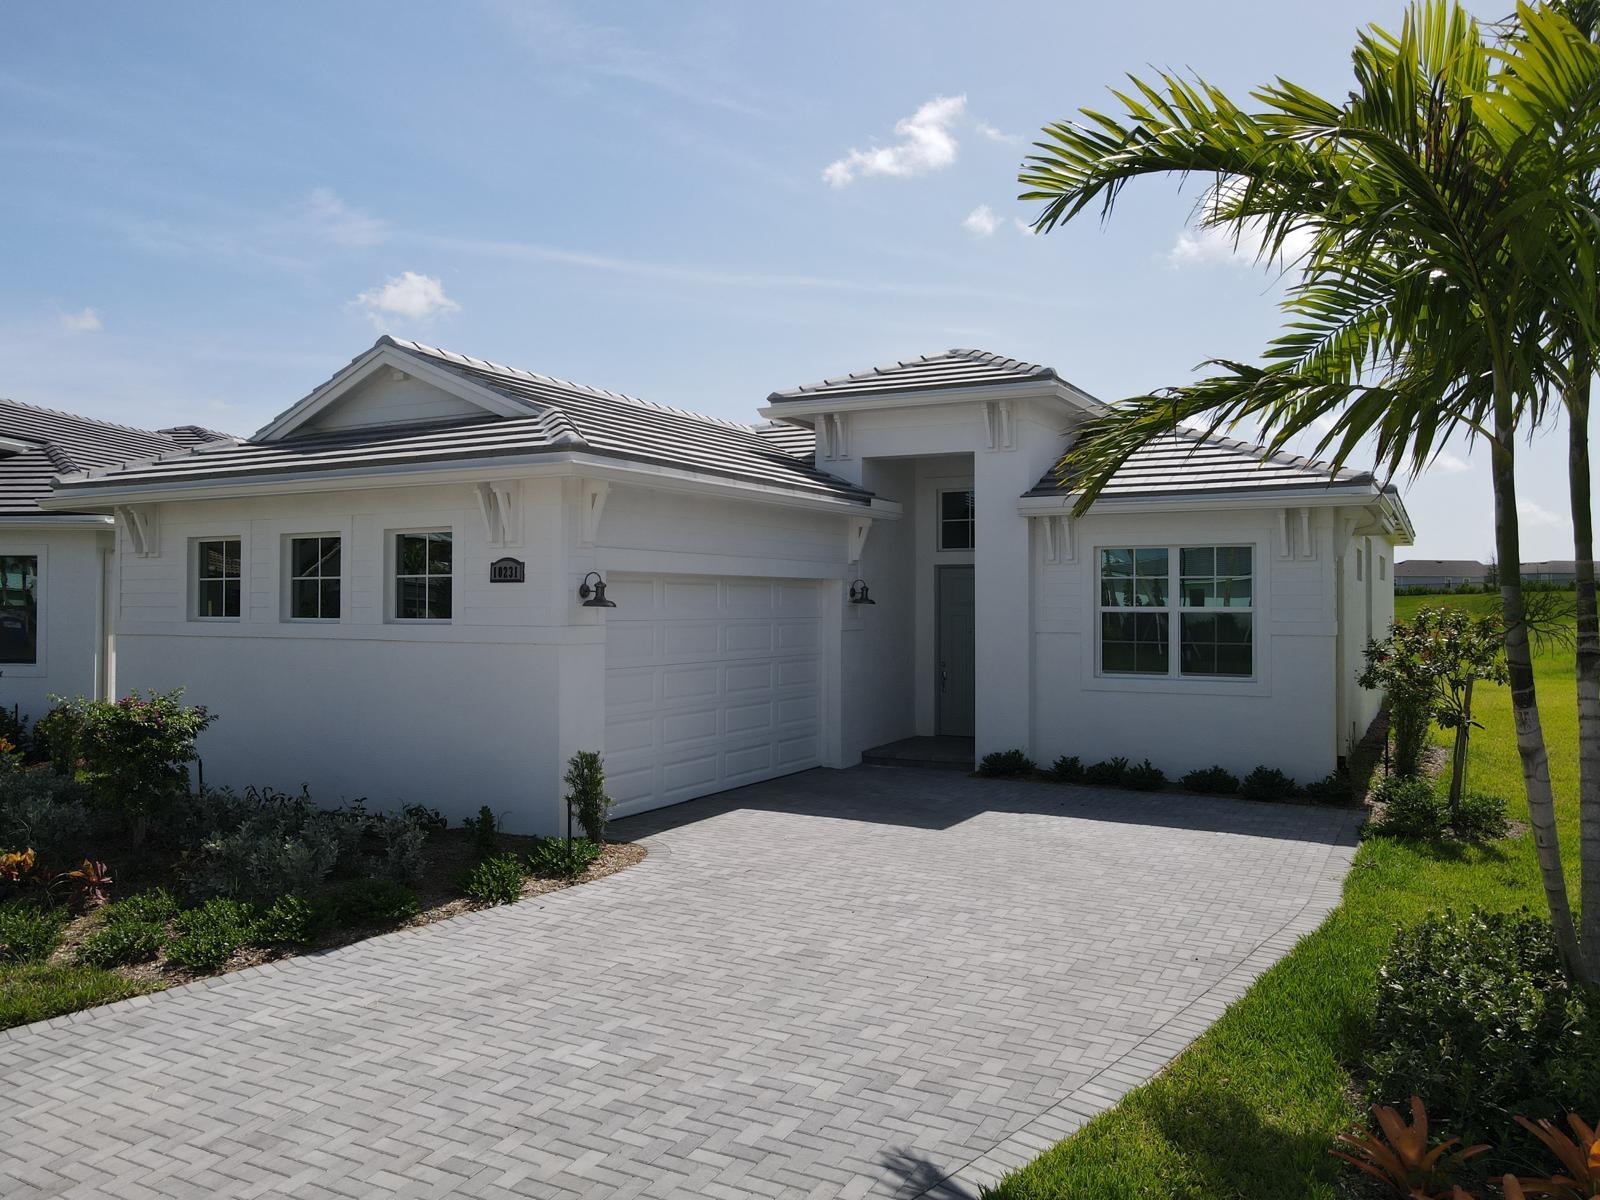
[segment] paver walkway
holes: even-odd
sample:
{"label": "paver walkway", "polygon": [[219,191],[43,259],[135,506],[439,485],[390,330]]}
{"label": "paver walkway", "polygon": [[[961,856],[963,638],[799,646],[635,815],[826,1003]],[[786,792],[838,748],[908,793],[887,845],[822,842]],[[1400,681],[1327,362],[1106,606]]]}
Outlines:
{"label": "paver walkway", "polygon": [[12,1200],[38,1196],[902,1197],[963,1195],[1057,1139],[1164,1063],[1335,902],[1353,843],[1350,815],[1311,808],[981,781],[947,773],[863,767],[849,772],[816,771],[620,823],[622,833],[650,837],[647,861],[604,882],[0,1034],[0,1194]]}

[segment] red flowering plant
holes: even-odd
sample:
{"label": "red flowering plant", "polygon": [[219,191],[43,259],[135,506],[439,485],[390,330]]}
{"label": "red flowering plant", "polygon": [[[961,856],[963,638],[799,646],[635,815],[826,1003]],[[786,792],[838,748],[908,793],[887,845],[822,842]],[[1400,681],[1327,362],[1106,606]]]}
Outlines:
{"label": "red flowering plant", "polygon": [[132,694],[117,701],[55,700],[73,711],[75,727],[71,755],[80,779],[89,787],[96,803],[127,818],[136,842],[142,839],[148,820],[189,789],[187,764],[196,758],[196,738],[216,720],[203,706],[184,706],[180,689],[167,693]]}

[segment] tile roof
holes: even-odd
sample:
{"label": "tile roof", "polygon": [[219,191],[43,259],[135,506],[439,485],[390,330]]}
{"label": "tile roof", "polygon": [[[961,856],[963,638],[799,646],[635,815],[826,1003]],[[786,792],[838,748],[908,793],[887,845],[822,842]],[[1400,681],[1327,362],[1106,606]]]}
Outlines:
{"label": "tile roof", "polygon": [[856,397],[1004,384],[1060,380],[1054,369],[974,349],[952,349],[946,351],[771,393],[768,400],[775,402],[817,399],[825,396]]}
{"label": "tile roof", "polygon": [[[1100,494],[1105,499],[1186,495],[1207,496],[1265,489],[1276,490],[1360,486],[1377,487],[1372,474],[1343,470],[1333,473],[1326,464],[1307,458],[1269,450],[1245,441],[1181,429],[1158,438],[1131,455]],[[1031,496],[1059,495],[1073,491],[1071,477],[1064,484],[1054,467],[1027,493]]]}
{"label": "tile roof", "polygon": [[378,342],[423,359],[519,403],[528,416],[471,418],[402,427],[382,426],[289,436],[275,441],[247,441],[168,455],[159,461],[68,480],[63,492],[103,486],[245,478],[282,473],[425,464],[566,451],[651,464],[756,483],[804,494],[867,502],[871,493],[821,471],[748,425],[707,416],[387,336]]}
{"label": "tile roof", "polygon": [[[1414,577],[1455,576],[1467,576],[1480,579],[1486,576],[1488,568],[1482,562],[1475,560],[1434,560],[1408,559],[1394,563],[1394,573],[1397,580]],[[1525,571],[1532,564],[1524,564]]]}
{"label": "tile roof", "polygon": [[757,434],[792,456],[813,463],[815,456],[815,430],[809,427],[783,422],[771,422],[753,427]]}
{"label": "tile roof", "polygon": [[228,436],[192,425],[165,431],[148,431],[0,398],[0,437],[28,444],[29,450],[0,454],[0,516],[42,516],[37,500],[49,491],[56,475],[104,467],[172,452],[182,446],[224,439]]}

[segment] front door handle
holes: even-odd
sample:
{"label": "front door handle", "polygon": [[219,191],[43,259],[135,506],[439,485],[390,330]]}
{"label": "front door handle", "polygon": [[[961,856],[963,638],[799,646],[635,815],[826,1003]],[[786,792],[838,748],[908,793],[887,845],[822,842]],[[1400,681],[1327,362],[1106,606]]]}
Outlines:
{"label": "front door handle", "polygon": [[948,673],[947,664],[941,660],[939,674],[939,687],[941,692],[947,691]]}

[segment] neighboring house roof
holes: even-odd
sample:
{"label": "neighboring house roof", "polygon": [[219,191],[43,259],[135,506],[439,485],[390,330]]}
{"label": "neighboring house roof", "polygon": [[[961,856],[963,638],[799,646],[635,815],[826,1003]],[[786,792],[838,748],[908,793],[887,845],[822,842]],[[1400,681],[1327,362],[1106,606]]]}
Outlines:
{"label": "neighboring house roof", "polygon": [[50,490],[56,475],[94,469],[173,452],[183,446],[228,439],[228,435],[190,425],[167,431],[148,431],[0,398],[0,438],[12,444],[0,449],[0,516],[44,516],[36,501]]}
{"label": "neighboring house roof", "polygon": [[373,426],[198,448],[123,469],[112,469],[64,481],[61,491],[69,493],[103,486],[219,480],[329,470],[418,465],[563,451],[614,458],[730,478],[812,495],[868,503],[870,494],[848,482],[818,470],[755,428],[386,336],[368,354],[385,346],[423,360],[514,401],[528,416],[489,416],[401,426]]}
{"label": "neighboring house roof", "polygon": [[1543,560],[1532,562],[1523,562],[1521,566],[1521,574],[1576,574],[1576,564],[1574,560]]}
{"label": "neighboring house roof", "polygon": [[1486,577],[1488,570],[1486,565],[1476,560],[1433,560],[1409,559],[1394,563],[1394,575],[1397,581],[1406,578],[1458,577],[1477,578]]}
{"label": "neighboring house roof", "polygon": [[[1187,495],[1212,495],[1261,490],[1354,488],[1377,489],[1377,484],[1371,472],[1331,471],[1327,464],[1231,438],[1180,429],[1157,438],[1132,454],[1100,494],[1104,499],[1115,499]],[[1074,491],[1072,477],[1063,480],[1054,467],[1026,494],[1045,497]]]}
{"label": "neighboring house roof", "polygon": [[976,349],[952,349],[946,351],[771,393],[768,401],[775,402],[819,399],[825,397],[859,397],[1030,382],[1062,381],[1054,369]]}

